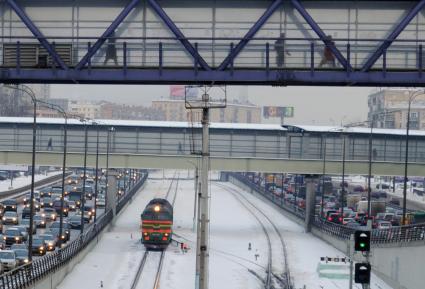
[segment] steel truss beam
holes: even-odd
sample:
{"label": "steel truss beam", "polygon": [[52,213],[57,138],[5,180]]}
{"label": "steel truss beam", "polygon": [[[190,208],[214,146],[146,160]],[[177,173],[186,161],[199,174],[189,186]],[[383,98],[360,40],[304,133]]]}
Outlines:
{"label": "steel truss beam", "polygon": [[425,4],[425,0],[421,0],[421,1],[417,3],[407,15],[403,18],[401,22],[397,24],[395,28],[392,32],[386,39],[370,57],[363,66],[361,70],[366,71],[370,70],[375,63],[383,54],[390,46],[393,42],[403,31],[407,27],[414,17],[418,14],[420,10],[424,8]]}
{"label": "steel truss beam", "polygon": [[205,70],[210,71],[211,69],[207,63],[198,52],[186,38],[179,28],[175,24],[162,8],[157,2],[156,0],[147,0],[151,7],[167,26],[171,31],[177,38],[187,51],[201,67]]}
{"label": "steel truss beam", "polygon": [[90,60],[96,52],[97,52],[107,39],[118,27],[128,15],[137,5],[140,1],[141,0],[131,0],[131,1],[121,12],[106,30],[102,35],[89,50],[86,55],[82,58],[78,64],[76,65],[75,70],[81,70]]}
{"label": "steel truss beam", "polygon": [[52,69],[11,69],[2,69],[0,76],[0,82],[9,83],[71,83],[102,84],[207,84],[213,82],[217,84],[252,85],[305,85],[328,86],[345,86],[349,85],[362,86],[425,86],[425,76],[419,72],[381,71],[371,71],[367,72],[353,71],[348,74],[344,71],[310,71],[284,71],[272,70],[268,71],[262,70],[250,70],[218,71],[214,70],[208,71],[201,70],[197,71],[192,68],[182,69],[120,69],[112,70],[92,68],[91,70],[82,70],[78,71],[72,70],[65,71]]}
{"label": "steel truss beam", "polygon": [[251,28],[246,34],[243,38],[229,54],[220,65],[216,70],[225,70],[229,65],[238,55],[245,47],[248,43],[255,35],[273,14],[282,4],[282,0],[275,0],[268,8],[264,13]]}
{"label": "steel truss beam", "polygon": [[38,40],[42,46],[46,49],[49,54],[59,67],[64,70],[66,70],[69,68],[67,66],[56,52],[54,48],[50,44],[42,33],[35,25],[22,8],[13,0],[5,0],[8,4],[17,15],[31,32]]}
{"label": "steel truss beam", "polygon": [[301,15],[310,26],[324,43],[332,52],[333,54],[344,68],[347,70],[352,70],[352,68],[350,64],[349,64],[347,60],[337,48],[333,42],[329,40],[327,36],[317,23],[314,20],[299,1],[300,0],[291,0],[291,2],[294,7]]}

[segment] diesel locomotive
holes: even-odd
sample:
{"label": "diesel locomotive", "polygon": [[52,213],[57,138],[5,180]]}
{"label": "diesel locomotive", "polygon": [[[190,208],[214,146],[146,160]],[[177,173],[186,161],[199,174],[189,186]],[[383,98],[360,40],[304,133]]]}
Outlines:
{"label": "diesel locomotive", "polygon": [[171,243],[172,237],[173,215],[173,207],[166,199],[156,198],[150,201],[145,208],[141,216],[141,235],[142,233],[141,241],[147,249],[164,249]]}

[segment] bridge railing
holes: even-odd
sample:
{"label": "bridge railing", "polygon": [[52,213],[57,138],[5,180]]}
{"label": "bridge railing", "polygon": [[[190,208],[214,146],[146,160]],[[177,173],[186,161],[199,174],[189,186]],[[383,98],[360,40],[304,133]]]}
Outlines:
{"label": "bridge railing", "polygon": [[[110,222],[113,218],[113,210],[109,210],[99,217],[96,222],[89,225],[86,229],[84,233],[79,235],[78,237],[62,248],[59,249],[42,257],[36,259],[31,263],[19,267],[0,276],[0,289],[24,289],[33,284],[53,271],[67,263],[86,247]],[[145,171],[142,176],[129,190],[121,200],[117,203],[117,212],[122,209],[125,204],[140,188],[146,180],[148,176],[147,171]]]}
{"label": "bridge railing", "polygon": [[[371,240],[373,244],[397,243],[419,241],[425,240],[425,224],[414,224],[416,225],[399,226],[388,229],[373,229],[372,232]],[[266,191],[263,187],[255,183],[240,173],[228,173],[233,177],[239,181],[267,198],[287,211],[293,214],[301,219],[305,219],[305,211],[296,207],[295,205],[282,202],[282,198],[278,198],[271,192]],[[330,222],[316,215],[313,222],[313,225],[322,231],[337,238],[345,240],[349,240],[351,235],[356,231],[356,229],[339,224]]]}
{"label": "bridge railing", "polygon": [[[230,60],[225,68],[229,70],[242,68],[269,69],[289,69],[310,70],[319,69],[346,70],[336,58],[327,52],[326,46],[319,38],[283,38],[261,37],[246,39],[231,37],[191,37],[180,39],[173,37],[119,37],[105,39],[104,43],[100,48],[89,60],[87,67],[131,68],[168,67],[195,68],[195,62],[199,65],[199,59],[195,60],[182,46],[181,41],[189,41],[194,48],[210,67],[218,68],[242,40],[247,43],[236,58]],[[35,38],[31,37],[0,37],[2,66],[7,67],[34,68],[49,68],[55,65],[51,58]],[[416,39],[395,40],[374,65],[374,69],[385,70],[389,69],[416,70],[423,71],[423,50],[421,42]],[[347,61],[354,70],[360,70],[369,58],[381,44],[389,40],[385,39],[340,39],[334,38],[331,43]],[[94,37],[52,37],[47,38],[67,65],[71,67],[76,66],[91,48],[98,38]]]}

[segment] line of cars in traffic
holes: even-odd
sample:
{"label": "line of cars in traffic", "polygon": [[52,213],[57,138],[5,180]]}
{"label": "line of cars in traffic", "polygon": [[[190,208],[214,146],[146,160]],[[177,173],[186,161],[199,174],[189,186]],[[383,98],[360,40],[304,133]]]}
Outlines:
{"label": "line of cars in traffic", "polygon": [[[86,179],[86,184],[84,200],[84,206],[81,202],[83,197],[83,193],[80,175],[73,174],[67,178],[64,193],[64,197],[62,200],[62,186],[46,186],[34,191],[34,199],[32,200],[34,205],[33,228],[33,232],[30,232],[30,207],[31,197],[29,193],[22,198],[14,199],[7,199],[0,203],[0,250],[0,273],[13,269],[28,262],[28,250],[31,250],[33,255],[40,256],[52,251],[68,242],[76,233],[72,233],[72,229],[80,229],[82,226],[82,218],[86,225],[91,222],[97,212],[94,206],[94,180],[90,175]],[[104,201],[104,191],[106,187],[106,182],[99,178],[98,187],[98,198],[97,207],[101,207],[105,205]],[[33,235],[32,242],[32,247],[28,249],[28,238],[30,233]],[[60,234],[60,214],[62,210],[63,216],[62,234]]]}

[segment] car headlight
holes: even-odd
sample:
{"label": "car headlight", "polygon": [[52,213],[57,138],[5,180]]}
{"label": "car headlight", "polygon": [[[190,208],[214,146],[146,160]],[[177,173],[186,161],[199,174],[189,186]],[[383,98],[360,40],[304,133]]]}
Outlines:
{"label": "car headlight", "polygon": [[6,236],[3,236],[3,239],[6,240]]}
{"label": "car headlight", "polygon": [[24,263],[28,263],[30,261],[28,259],[24,259]]}
{"label": "car headlight", "polygon": [[54,245],[53,242],[49,242],[48,244],[49,246],[53,246]]}
{"label": "car headlight", "polygon": [[45,247],[41,246],[40,245],[39,250],[43,251],[41,250],[44,250],[44,248]]}
{"label": "car headlight", "polygon": [[54,218],[57,216],[54,214],[52,214],[51,217]]}
{"label": "car headlight", "polygon": [[41,224],[44,225],[46,223],[43,221],[41,221]]}
{"label": "car headlight", "polygon": [[13,217],[12,220],[15,221],[18,219],[15,217]]}
{"label": "car headlight", "polygon": [[44,217],[46,216],[45,213],[42,213],[41,216]]}
{"label": "car headlight", "polygon": [[61,239],[65,239],[65,236],[63,235],[62,234]]}
{"label": "car headlight", "polygon": [[15,209],[16,207],[17,206],[12,206],[12,209]]}
{"label": "car headlight", "polygon": [[16,236],[15,239],[16,241],[20,240],[20,237]]}
{"label": "car headlight", "polygon": [[50,206],[54,205],[52,204],[54,203],[49,203]]}
{"label": "car headlight", "polygon": [[6,219],[6,217],[3,217],[2,220],[5,221]]}

